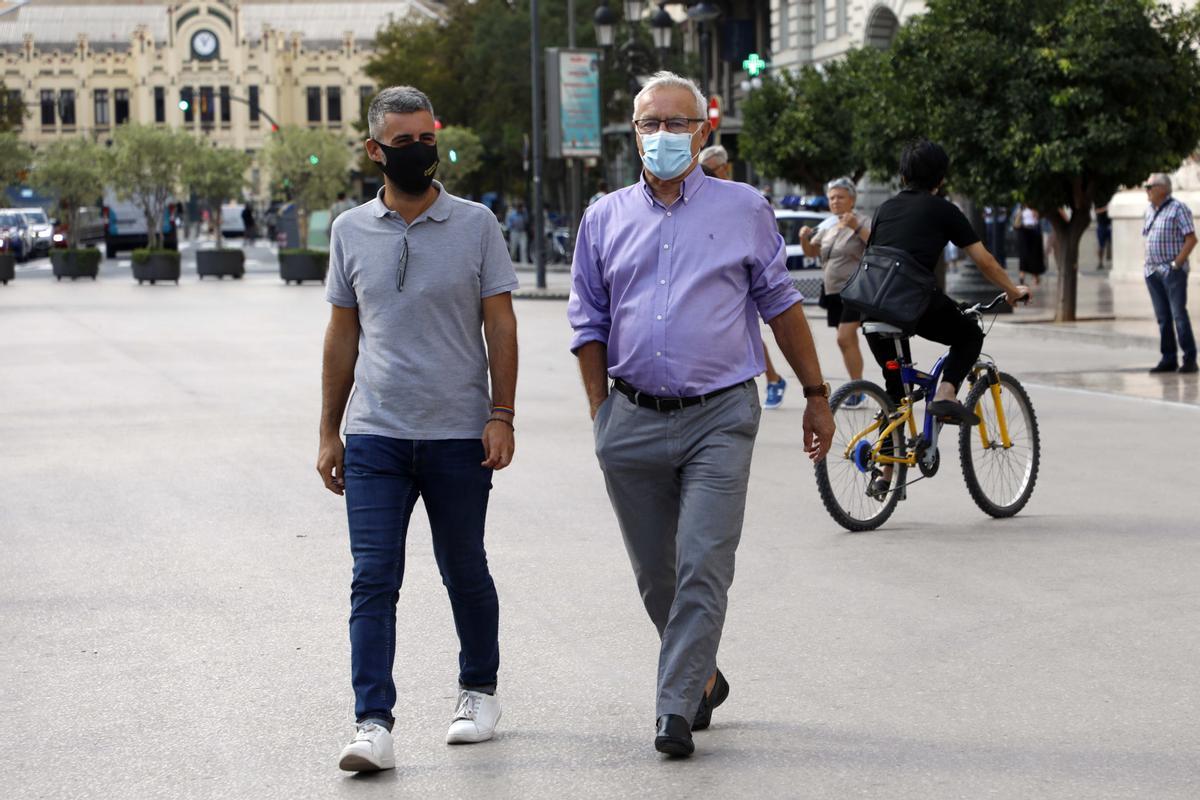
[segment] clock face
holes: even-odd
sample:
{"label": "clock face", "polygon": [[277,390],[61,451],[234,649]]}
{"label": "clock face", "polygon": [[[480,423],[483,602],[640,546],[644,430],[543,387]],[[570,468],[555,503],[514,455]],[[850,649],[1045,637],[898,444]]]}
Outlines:
{"label": "clock face", "polygon": [[195,33],[191,40],[191,44],[192,50],[196,57],[203,59],[207,59],[212,57],[216,54],[218,47],[218,40],[215,34],[207,30],[202,30]]}

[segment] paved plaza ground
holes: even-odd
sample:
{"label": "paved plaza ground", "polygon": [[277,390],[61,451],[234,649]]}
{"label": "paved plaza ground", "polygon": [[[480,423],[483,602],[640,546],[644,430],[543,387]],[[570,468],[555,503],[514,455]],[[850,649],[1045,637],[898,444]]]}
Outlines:
{"label": "paved plaza ground", "polygon": [[[1145,376],[1156,359],[1153,322],[1116,323],[1078,330],[1006,319],[989,336],[985,349],[1027,383],[1042,426],[1043,470],[1030,507],[1012,521],[987,519],[968,499],[952,447],[937,478],[915,485],[886,528],[870,534],[846,534],[824,512],[800,444],[800,393],[763,417],[751,480],[748,512],[720,661],[733,689],[690,761],[665,761],[652,750],[656,647],[604,492],[561,300],[519,300],[521,368],[515,465],[496,476],[489,521],[489,554],[501,598],[502,720],[496,741],[452,749],[441,743],[454,705],[457,645],[421,511],[414,516],[398,617],[396,771],[358,778],[336,770],[337,753],[352,731],[346,624],[350,567],[343,502],[323,489],[315,472],[321,336],[328,312],[320,285],[283,286],[264,249],[243,281],[198,281],[187,258],[182,285],[137,286],[120,263],[107,262],[100,280],[56,283],[35,265],[0,291],[0,792],[4,798],[332,798],[1194,798],[1200,795],[1200,580],[1200,503],[1190,451],[1200,427],[1197,376]],[[831,330],[817,329],[822,364],[834,383],[845,378]],[[921,345],[916,356],[930,364],[937,348]]]}

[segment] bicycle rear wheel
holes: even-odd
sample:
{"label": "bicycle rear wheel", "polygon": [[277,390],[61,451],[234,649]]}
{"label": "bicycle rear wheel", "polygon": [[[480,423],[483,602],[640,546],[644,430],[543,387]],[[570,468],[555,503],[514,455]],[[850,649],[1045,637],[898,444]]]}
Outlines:
{"label": "bicycle rear wheel", "polygon": [[[882,476],[882,470],[871,457],[869,451],[877,443],[879,430],[859,439],[852,451],[850,446],[855,437],[877,420],[884,419],[896,409],[892,401],[883,389],[870,381],[856,380],[843,385],[831,396],[830,403],[836,427],[832,446],[826,458],[816,465],[815,473],[820,496],[827,510],[836,522],[851,531],[865,531],[877,528],[891,516],[899,500],[906,473],[906,466],[895,465],[886,491],[877,493],[871,491],[871,483]],[[904,450],[904,431],[899,429],[890,435],[883,449],[887,453],[902,454]]]}
{"label": "bicycle rear wheel", "polygon": [[[968,394],[964,404],[981,418],[980,425],[961,427],[959,435],[960,454],[963,476],[972,499],[986,513],[997,518],[1010,517],[1018,513],[1029,501],[1037,480],[1040,457],[1040,443],[1036,416],[1026,391],[1013,376],[1001,371],[998,375],[999,387],[999,409],[992,391],[992,382],[985,376],[980,378]],[[1004,443],[1000,426],[1001,409],[1010,444]]]}

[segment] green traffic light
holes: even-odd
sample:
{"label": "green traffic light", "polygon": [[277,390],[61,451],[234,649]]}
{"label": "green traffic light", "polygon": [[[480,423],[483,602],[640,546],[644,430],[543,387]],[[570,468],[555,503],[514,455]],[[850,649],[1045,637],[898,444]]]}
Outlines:
{"label": "green traffic light", "polygon": [[319,162],[319,157],[315,154],[309,155],[309,164],[316,166]]}
{"label": "green traffic light", "polygon": [[451,163],[456,163],[458,159],[457,155],[456,150],[452,149],[449,152],[449,159]]}
{"label": "green traffic light", "polygon": [[189,102],[186,100],[180,100],[178,104],[179,110],[186,112],[189,107]]}

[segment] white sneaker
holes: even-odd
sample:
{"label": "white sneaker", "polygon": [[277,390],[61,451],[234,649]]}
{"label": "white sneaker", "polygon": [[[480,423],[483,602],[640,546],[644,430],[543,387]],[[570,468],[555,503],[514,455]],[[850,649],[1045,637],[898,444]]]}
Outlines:
{"label": "white sneaker", "polygon": [[339,762],[339,769],[353,772],[374,771],[395,768],[395,760],[392,735],[387,729],[370,721],[358,725],[354,738],[342,751]]}
{"label": "white sneaker", "polygon": [[457,708],[447,734],[446,740],[448,744],[478,743],[492,738],[497,724],[501,716],[501,708],[498,700],[495,696],[476,691],[462,690],[459,695]]}

